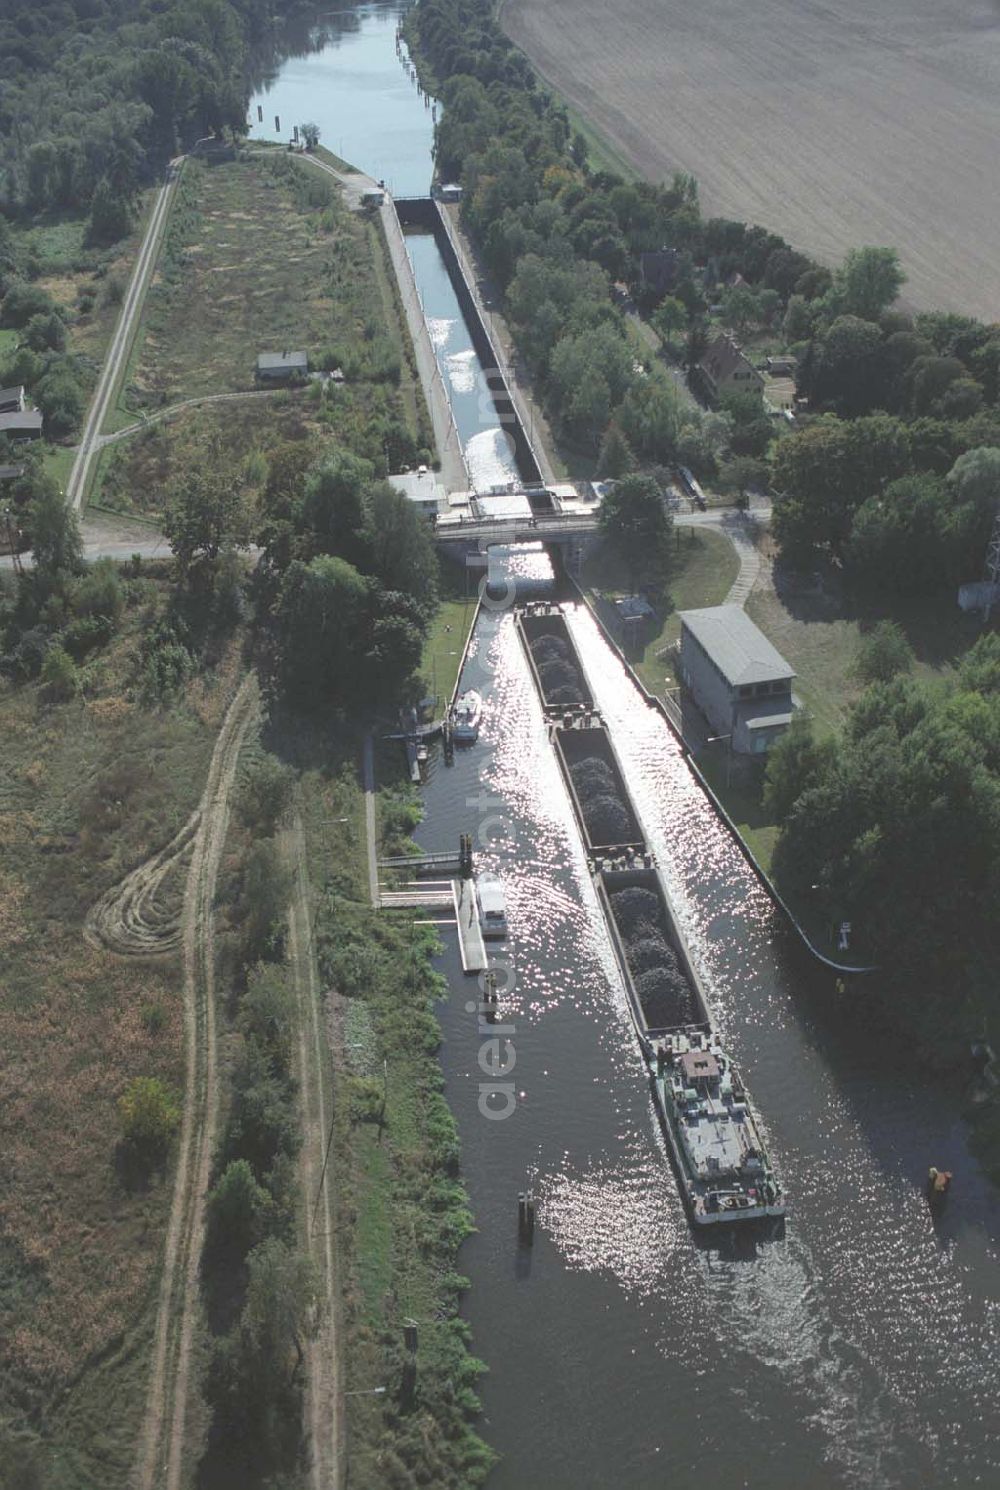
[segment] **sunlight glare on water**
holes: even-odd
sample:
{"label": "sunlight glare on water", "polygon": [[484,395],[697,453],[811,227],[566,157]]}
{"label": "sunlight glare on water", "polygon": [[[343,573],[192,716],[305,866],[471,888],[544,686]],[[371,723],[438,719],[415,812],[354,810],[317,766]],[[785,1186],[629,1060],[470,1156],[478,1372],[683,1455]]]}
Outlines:
{"label": "sunlight glare on water", "polygon": [[[513,1281],[495,1263],[476,1265],[491,1243],[472,1246],[470,1312],[478,1333],[506,1311],[526,1328],[557,1333],[577,1403],[572,1478],[551,1457],[569,1450],[546,1414],[533,1434],[522,1382],[524,1363],[490,1332],[487,1407],[506,1458],[495,1478],[499,1487],[626,1484],[637,1489],[662,1485],[665,1451],[682,1487],[693,1484],[708,1441],[717,1470],[754,1490],[900,1487],[998,1483],[998,1443],[992,1408],[1000,1382],[996,1313],[936,1237],[919,1190],[874,1151],[871,1128],[885,1113],[859,1109],[859,1090],[820,1052],[818,1035],[794,1001],[795,979],[781,959],[775,911],[711,808],[660,715],[647,708],[587,612],[567,612],[596,701],[612,731],[634,798],[705,980],[718,1024],[744,1071],[792,1204],[784,1236],[693,1234],[684,1214],[572,810],[512,618],[482,615],[467,679],[488,701],[479,748],[459,761],[504,807],[508,828],[483,859],[505,876],[516,985],[502,1013],[515,1026],[523,1105],[502,1140],[458,1109],[478,1226],[493,1235],[497,1182],[511,1192],[532,1175],[546,1252],[544,1289]],[[593,1349],[616,1360],[619,1374],[598,1390],[587,1386]],[[585,1319],[596,1345],[573,1347],[580,1307]],[[656,1393],[673,1404],[668,1427],[651,1406]],[[531,1441],[530,1470],[521,1447],[526,1430]]]}

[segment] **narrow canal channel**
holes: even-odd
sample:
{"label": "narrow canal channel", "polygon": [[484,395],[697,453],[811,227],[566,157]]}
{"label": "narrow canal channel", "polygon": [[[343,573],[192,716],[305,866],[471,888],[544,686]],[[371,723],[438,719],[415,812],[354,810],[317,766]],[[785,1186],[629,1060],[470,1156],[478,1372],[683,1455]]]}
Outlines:
{"label": "narrow canal channel", "polygon": [[[969,1157],[957,1105],[947,1093],[904,1079],[865,1033],[862,1004],[838,1005],[828,977],[799,952],[698,786],[661,718],[647,708],[587,612],[570,607],[570,627],[703,975],[719,1028],[748,1080],[791,1201],[785,1236],[765,1242],[738,1234],[695,1239],[683,1214],[573,816],[508,608],[480,613],[463,681],[482,690],[487,706],[480,740],[450,767],[433,758],[420,837],[427,849],[453,848],[459,831],[469,830],[506,881],[510,927],[500,1009],[516,1056],[513,1112],[488,1118],[475,979],[464,979],[450,939],[441,962],[452,992],[441,1007],[447,1092],[461,1129],[464,1167],[479,1230],[462,1253],[475,1348],[491,1367],[483,1385],[485,1435],[505,1457],[490,1483],[502,1490],[688,1489],[709,1480],[759,1490],[1000,1485],[1000,1311],[996,1302],[1000,1203]],[[400,134],[399,79],[407,84],[415,139],[429,117],[395,55],[395,11],[363,10],[318,51],[286,62],[269,97],[288,86],[294,120],[315,118],[335,150],[341,108],[350,114],[356,164],[389,178],[381,119]],[[955,1171],[954,1199],[943,1221],[932,1226],[919,1185],[931,1160]],[[515,552],[509,560],[514,600],[547,589],[551,575],[543,555]],[[517,1250],[515,1196],[530,1176],[542,1204],[532,1252]]]}

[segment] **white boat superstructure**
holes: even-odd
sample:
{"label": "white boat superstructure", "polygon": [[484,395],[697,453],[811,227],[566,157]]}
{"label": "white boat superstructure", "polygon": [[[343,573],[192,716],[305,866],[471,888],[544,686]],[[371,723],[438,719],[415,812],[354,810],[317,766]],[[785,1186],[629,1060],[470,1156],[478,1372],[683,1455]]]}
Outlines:
{"label": "white boat superstructure", "polygon": [[484,938],[504,938],[507,930],[505,893],[502,881],[499,876],[490,871],[483,871],[476,878],[476,891],[481,931]]}
{"label": "white boat superstructure", "polygon": [[692,1031],[674,1032],[656,1038],[651,1047],[651,1065],[657,1097],[666,1121],[667,1133],[686,1187],[695,1222],[702,1225],[731,1220],[782,1216],[786,1212],[782,1191],[770,1168],[756,1118],[738,1072],[714,1034]]}
{"label": "white boat superstructure", "polygon": [[469,690],[460,696],[453,707],[451,723],[454,741],[462,743],[472,743],[477,741],[482,717],[483,703],[481,695],[475,690]]}

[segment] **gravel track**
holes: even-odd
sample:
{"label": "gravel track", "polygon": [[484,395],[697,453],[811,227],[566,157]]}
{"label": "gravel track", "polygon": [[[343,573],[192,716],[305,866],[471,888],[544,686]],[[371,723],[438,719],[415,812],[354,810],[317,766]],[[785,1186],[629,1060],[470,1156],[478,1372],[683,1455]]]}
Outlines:
{"label": "gravel track", "polygon": [[259,691],[255,674],[246,677],[225,716],[210,764],[206,786],[198,810],[181,921],[184,985],[186,1050],[185,1103],[156,1322],[153,1366],[134,1482],[139,1490],[179,1490],[185,1464],[186,1422],[193,1336],[198,1310],[198,1276],[204,1225],[204,1207],[214,1148],[216,1114],[214,976],[214,903],[218,870],[228,828],[231,794],[242,743],[259,710]]}
{"label": "gravel track", "polygon": [[102,366],[96,390],[85,421],[80,444],[66,486],[66,501],[75,510],[79,510],[85,498],[89,473],[98,445],[98,437],[111,408],[120,376],[130,354],[134,333],[157,258],[183,158],[179,157],[169,165],[164,183],[159,190],[126,294],[116,328]]}
{"label": "gravel track", "polygon": [[306,1346],[308,1363],[306,1415],[311,1441],[310,1481],[315,1490],[335,1490],[342,1484],[346,1467],[343,1407],[339,1353],[339,1297],[334,1230],[333,1195],[329,1172],[324,1173],[330,1114],[324,1074],[330,1067],[329,1047],[321,1023],[322,1002],[312,935],[312,906],[302,822],[298,817],[284,839],[285,857],[293,873],[293,898],[289,910],[289,955],[299,1006],[298,1064],[302,1106],[303,1141],[301,1168],[305,1206],[305,1233],[308,1250],[322,1281],[324,1308],[319,1335]]}
{"label": "gravel track", "polygon": [[903,294],[915,305],[1000,319],[1000,151],[1000,9],[990,0],[884,0],[877,8],[858,0],[760,0],[751,7],[734,0],[619,0],[506,0],[502,24],[543,74],[644,177],[667,180],[679,168],[698,177],[705,215],[723,214],[765,225],[825,262],[836,262],[852,245],[891,244],[899,250],[910,281]]}

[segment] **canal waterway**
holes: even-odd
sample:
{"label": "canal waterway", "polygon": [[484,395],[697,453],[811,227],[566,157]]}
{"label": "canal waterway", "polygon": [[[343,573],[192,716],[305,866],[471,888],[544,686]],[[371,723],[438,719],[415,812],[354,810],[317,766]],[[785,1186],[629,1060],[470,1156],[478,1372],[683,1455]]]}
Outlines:
{"label": "canal waterway", "polygon": [[[511,602],[547,590],[551,574],[541,553],[514,552],[507,605],[481,610],[462,680],[487,700],[480,741],[448,766],[432,755],[420,840],[429,850],[453,848],[459,831],[471,831],[481,858],[505,877],[510,930],[500,970],[502,1034],[516,1063],[502,1078],[483,1070],[478,981],[464,978],[448,934],[442,963],[452,994],[441,1006],[444,1071],[478,1229],[462,1252],[475,1349],[491,1368],[483,1383],[484,1434],[504,1457],[490,1482],[498,1490],[686,1489],[713,1480],[754,1490],[907,1490],[1000,1485],[1000,1312],[997,1301],[1000,1201],[971,1158],[955,1095],[901,1073],[899,1059],[866,1033],[863,992],[847,1001],[796,945],[698,786],[662,718],[647,706],[584,608],[568,607],[570,627],[699,966],[720,1030],[749,1083],[790,1201],[789,1218],[781,1236],[693,1235],[681,1206],[581,842],[512,619]],[[312,72],[332,91],[379,36],[392,72],[395,29],[378,10],[329,42]],[[934,1224],[921,1185],[931,1161],[955,1171],[950,1209]],[[531,1251],[517,1247],[515,1199],[528,1182],[540,1198],[539,1224]],[[382,98],[364,103],[368,146],[354,150],[357,165],[376,170]],[[322,122],[315,96],[294,112]]]}
{"label": "canal waterway", "polygon": [[[366,6],[297,20],[286,41],[293,53],[269,76],[263,77],[250,102],[250,139],[289,140],[293,126],[309,121],[319,124],[322,142],[337,155],[385,183],[396,197],[429,195],[432,175],[433,113],[431,101],[420,92],[403,45],[397,51],[398,6]],[[473,488],[480,492],[517,478],[515,453],[499,422],[484,372],[437,244],[430,233],[407,232],[406,243],[435,354],[460,439]],[[258,105],[265,118],[257,123]]]}

